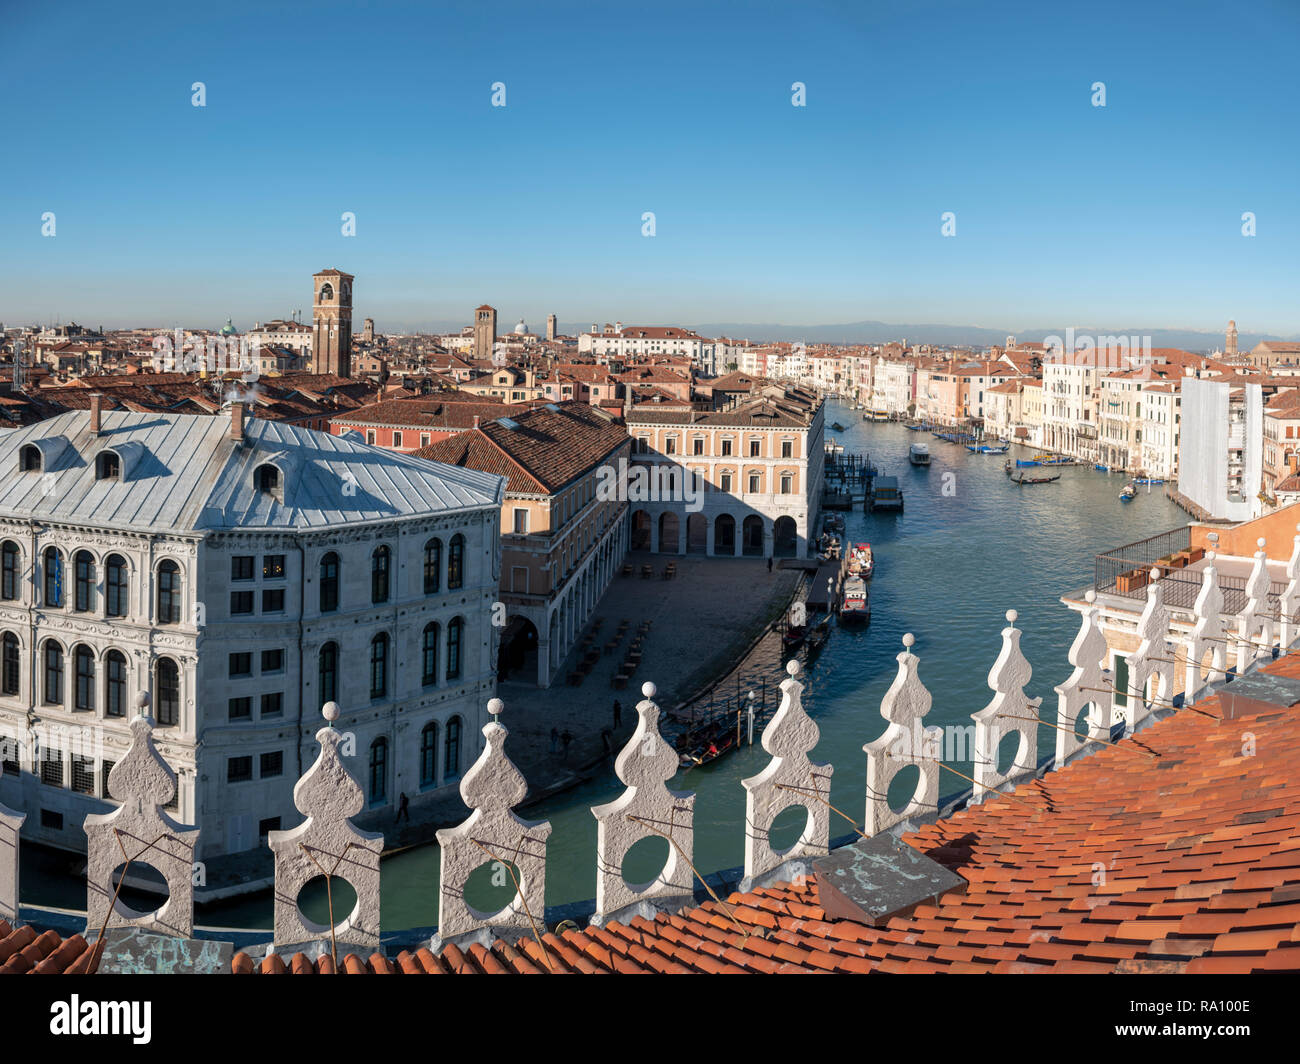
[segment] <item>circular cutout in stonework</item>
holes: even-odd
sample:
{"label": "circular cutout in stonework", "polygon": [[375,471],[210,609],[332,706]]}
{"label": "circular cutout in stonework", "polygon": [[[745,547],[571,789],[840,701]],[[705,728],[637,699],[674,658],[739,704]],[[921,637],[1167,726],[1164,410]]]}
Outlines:
{"label": "circular cutout in stonework", "polygon": [[797,844],[810,824],[810,814],[805,806],[795,804],[787,807],[774,818],[769,829],[768,838],[771,849],[778,854],[785,853]]}
{"label": "circular cutout in stonework", "polygon": [[888,807],[896,814],[901,814],[910,804],[921,782],[921,768],[915,764],[908,764],[893,776],[886,793]]}
{"label": "circular cutout in stonework", "polygon": [[[328,877],[318,874],[304,884],[298,895],[297,901],[299,912],[305,921],[328,929],[341,924],[351,915],[357,903],[357,896],[354,888],[346,880],[336,876]],[[333,910],[333,925],[330,919],[331,901]]]}
{"label": "circular cutout in stonework", "polygon": [[463,897],[465,903],[477,920],[485,920],[496,915],[511,905],[517,894],[516,881],[522,882],[518,868],[513,862],[486,860],[472,871],[465,883]]}
{"label": "circular cutout in stonework", "polygon": [[143,860],[130,861],[129,870],[126,862],[121,863],[114,869],[110,878],[110,892],[116,892],[126,870],[126,879],[118,896],[118,908],[126,911],[125,915],[132,919],[151,916],[165,905],[171,894],[163,874],[159,869]]}
{"label": "circular cutout in stonework", "polygon": [[1001,775],[1005,776],[1010,772],[1015,763],[1015,759],[1020,747],[1021,737],[1020,733],[1015,730],[1003,736],[998,746],[995,770]]}
{"label": "circular cutout in stonework", "polygon": [[666,838],[656,835],[650,835],[639,840],[629,848],[624,857],[621,868],[621,873],[624,883],[632,890],[642,890],[654,883],[661,875],[668,861],[670,854],[670,843]]}

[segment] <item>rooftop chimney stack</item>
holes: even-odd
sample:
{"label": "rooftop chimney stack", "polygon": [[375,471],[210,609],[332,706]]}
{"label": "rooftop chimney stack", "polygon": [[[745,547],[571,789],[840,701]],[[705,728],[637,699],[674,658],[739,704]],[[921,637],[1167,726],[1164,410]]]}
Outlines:
{"label": "rooftop chimney stack", "polygon": [[241,442],[245,439],[244,432],[245,411],[242,401],[237,401],[232,404],[231,415],[230,438],[237,442]]}
{"label": "rooftop chimney stack", "polygon": [[473,418],[473,428],[478,430],[480,422],[480,416],[476,414]]}
{"label": "rooftop chimney stack", "polygon": [[90,421],[89,425],[91,433],[96,436],[101,433],[102,395],[99,393],[92,393],[90,396]]}

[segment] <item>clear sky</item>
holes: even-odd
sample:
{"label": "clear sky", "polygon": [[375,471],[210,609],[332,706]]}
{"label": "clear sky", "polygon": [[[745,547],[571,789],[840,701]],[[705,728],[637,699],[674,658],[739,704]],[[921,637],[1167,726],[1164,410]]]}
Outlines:
{"label": "clear sky", "polygon": [[[0,321],[217,326],[230,315],[241,328],[301,308],[310,318],[311,272],[333,266],[357,275],[355,322],[372,315],[381,331],[469,317],[482,301],[498,306],[504,329],[522,315],[537,329],[551,310],[563,321],[840,323],[867,319],[1053,329],[1070,324],[1221,329],[1231,316],[1243,331],[1300,333],[1300,99],[1295,78],[1300,12],[1296,0],[1044,3],[915,0],[755,3],[342,2],[71,3],[1,0]],[[942,212],[956,212],[956,236],[941,236]],[[356,236],[341,235],[342,212],[356,212]],[[191,106],[193,82],[206,83],[206,107]],[[492,107],[492,83],[506,83],[506,107]],[[806,107],[791,106],[793,82],[806,84]],[[1257,236],[1241,235],[1244,211],[1255,212]],[[55,212],[56,236],[42,237],[42,213]],[[656,236],[642,237],[644,211],[656,213]],[[1105,82],[1106,107],[1091,106],[1095,81]]]}

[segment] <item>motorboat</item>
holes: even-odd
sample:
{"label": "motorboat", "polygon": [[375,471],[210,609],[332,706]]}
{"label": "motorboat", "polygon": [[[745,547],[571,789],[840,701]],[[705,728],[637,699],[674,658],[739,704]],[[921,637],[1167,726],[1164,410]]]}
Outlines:
{"label": "motorboat", "polygon": [[858,576],[865,580],[870,580],[874,571],[874,557],[870,543],[855,543],[849,555],[848,568],[850,575]]}
{"label": "motorboat", "polygon": [[1119,494],[1119,499],[1123,502],[1128,502],[1133,500],[1137,494],[1135,483],[1129,482],[1124,487]]}
{"label": "motorboat", "polygon": [[929,467],[931,458],[927,445],[923,443],[912,444],[909,450],[909,461],[914,466]]}
{"label": "motorboat", "polygon": [[850,576],[845,580],[839,616],[840,624],[857,624],[866,623],[870,618],[869,600],[865,581],[860,576]]}

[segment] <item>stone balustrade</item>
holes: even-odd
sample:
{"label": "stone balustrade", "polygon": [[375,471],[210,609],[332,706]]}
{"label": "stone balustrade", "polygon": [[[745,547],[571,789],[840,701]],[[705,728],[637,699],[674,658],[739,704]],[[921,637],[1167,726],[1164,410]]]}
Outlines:
{"label": "stone balustrade", "polygon": [[[976,802],[1066,763],[1094,744],[1110,743],[1116,693],[1125,695],[1126,733],[1177,707],[1173,695],[1176,649],[1184,649],[1189,702],[1225,676],[1229,648],[1241,641],[1235,669],[1244,671],[1300,635],[1300,540],[1299,534],[1287,570],[1289,582],[1275,616],[1267,601],[1269,585],[1262,543],[1248,585],[1248,601],[1234,623],[1224,623],[1215,553],[1209,553],[1190,633],[1174,634],[1158,573],[1153,573],[1137,628],[1140,645],[1130,658],[1128,681],[1118,693],[1105,663],[1109,652],[1091,590],[1068,656],[1073,672],[1056,690],[1055,720],[1040,718],[1041,700],[1025,693],[1033,673],[1021,650],[1016,611],[1007,611],[998,654],[988,675],[990,703],[973,714],[973,746],[956,752],[944,743],[945,729],[925,725],[932,706],[910,633],[903,635],[896,676],[879,704],[885,730],[867,744],[864,836],[906,831],[938,815],[942,769],[969,781],[967,801]],[[460,794],[471,813],[460,825],[436,832],[441,851],[437,933],[431,947],[542,935],[544,929],[546,860],[550,823],[524,820],[513,812],[527,794],[527,781],[507,755],[502,700],[491,699],[483,752],[461,781]],[[363,809],[364,793],[339,754],[338,705],[326,703],[318,757],[294,788],[294,803],[305,818],[296,828],[268,833],[275,870],[273,949],[329,941],[373,949],[379,946],[382,835],[359,830],[349,820]],[[174,794],[175,776],[153,744],[148,693],[140,695],[131,748],[108,777],[117,810],[86,816],[88,897],[87,932],[120,926],[186,938],[193,930],[192,868],[198,830],[173,821],[164,808]],[[695,795],[671,789],[680,754],[663,736],[655,684],[645,683],[635,730],[613,765],[624,792],[591,810],[597,822],[595,925],[692,905],[701,875],[694,862]],[[746,794],[743,891],[777,879],[794,879],[829,850],[833,816],[845,817],[830,801],[833,767],[811,759],[820,734],[807,710],[798,662],[789,662],[779,709],[762,733],[762,747],[771,758],[760,772],[741,781]],[[0,919],[18,920],[18,836],[25,815],[0,806]],[[306,920],[299,906],[299,893],[316,876],[347,881],[357,896],[350,913],[332,913],[333,927]],[[170,896],[155,912],[139,914],[118,899],[120,872],[138,864],[152,865],[165,878]],[[668,841],[662,869],[647,882],[630,883],[623,872],[629,850],[651,836]],[[486,912],[466,899],[470,880],[486,866],[508,900]],[[793,805],[806,812],[805,828],[788,848],[772,844],[772,824]],[[1038,764],[1039,724],[1055,729],[1055,759]],[[911,767],[917,780],[900,802],[889,801],[890,783]],[[970,750],[971,776],[954,766],[966,760]],[[1002,750],[1014,735],[1015,750]]]}

